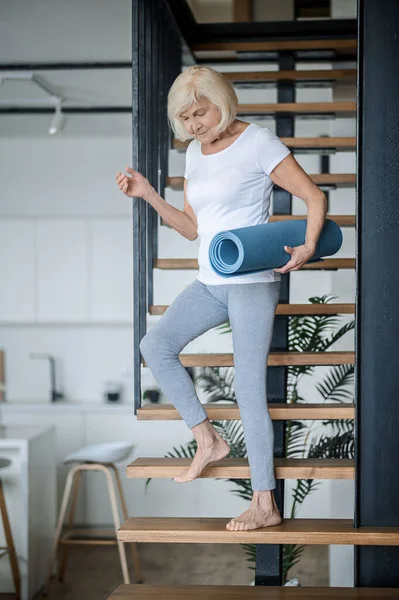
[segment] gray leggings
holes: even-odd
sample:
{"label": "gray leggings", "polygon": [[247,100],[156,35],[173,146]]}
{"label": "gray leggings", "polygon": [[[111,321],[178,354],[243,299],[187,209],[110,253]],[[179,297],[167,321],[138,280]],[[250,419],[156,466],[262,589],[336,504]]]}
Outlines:
{"label": "gray leggings", "polygon": [[198,398],[192,380],[178,358],[179,353],[192,340],[212,328],[229,320],[232,331],[235,370],[234,389],[241,416],[251,475],[252,489],[256,491],[270,490],[276,487],[273,462],[274,446],[274,431],[267,404],[266,381],[267,359],[271,342],[275,310],[279,299],[280,281],[239,284],[205,285],[197,279],[178,295],[158,322],[141,340],[140,351],[162,391],[176,408],[190,429],[207,419],[207,414]]}

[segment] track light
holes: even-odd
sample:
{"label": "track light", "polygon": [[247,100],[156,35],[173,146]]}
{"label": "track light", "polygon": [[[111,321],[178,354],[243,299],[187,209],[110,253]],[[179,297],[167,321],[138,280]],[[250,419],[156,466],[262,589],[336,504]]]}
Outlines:
{"label": "track light", "polygon": [[61,130],[63,125],[65,121],[65,116],[63,112],[62,114],[61,107],[61,103],[58,103],[56,107],[55,112],[52,123],[51,124],[48,131],[49,135],[55,135]]}

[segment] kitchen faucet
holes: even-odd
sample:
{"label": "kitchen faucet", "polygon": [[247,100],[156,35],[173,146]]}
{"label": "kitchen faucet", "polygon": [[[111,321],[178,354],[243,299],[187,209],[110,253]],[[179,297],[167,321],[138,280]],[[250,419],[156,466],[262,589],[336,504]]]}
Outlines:
{"label": "kitchen faucet", "polygon": [[60,399],[64,397],[64,394],[56,390],[56,382],[55,363],[55,359],[52,355],[44,353],[30,353],[30,358],[34,359],[45,358],[49,360],[50,368],[51,392],[51,402],[55,402]]}

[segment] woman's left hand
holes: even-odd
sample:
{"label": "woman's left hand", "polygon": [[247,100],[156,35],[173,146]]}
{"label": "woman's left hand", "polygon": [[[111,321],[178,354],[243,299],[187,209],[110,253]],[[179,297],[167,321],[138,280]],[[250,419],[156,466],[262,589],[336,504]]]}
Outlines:
{"label": "woman's left hand", "polygon": [[286,273],[290,271],[295,271],[301,269],[308,260],[313,256],[316,248],[305,244],[294,247],[284,246],[284,250],[291,255],[291,258],[283,267],[274,269],[274,271],[281,273]]}

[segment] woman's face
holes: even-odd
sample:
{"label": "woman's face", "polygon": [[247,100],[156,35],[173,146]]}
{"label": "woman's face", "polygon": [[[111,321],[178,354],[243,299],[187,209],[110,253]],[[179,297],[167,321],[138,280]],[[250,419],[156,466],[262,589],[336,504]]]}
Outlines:
{"label": "woman's face", "polygon": [[208,100],[202,98],[200,101],[194,103],[185,111],[180,115],[186,129],[189,134],[194,136],[202,143],[208,143],[216,140],[218,136],[214,132],[214,128],[220,123],[220,114],[218,108]]}

